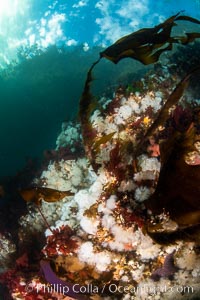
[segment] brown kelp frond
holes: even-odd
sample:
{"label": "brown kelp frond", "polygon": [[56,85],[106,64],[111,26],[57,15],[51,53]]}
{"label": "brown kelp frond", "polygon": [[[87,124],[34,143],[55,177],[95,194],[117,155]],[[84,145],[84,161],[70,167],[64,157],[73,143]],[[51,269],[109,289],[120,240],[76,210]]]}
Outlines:
{"label": "brown kelp frond", "polygon": [[43,220],[46,225],[46,227],[50,230],[53,235],[54,233],[49,224],[40,207],[41,203],[42,199],[43,200],[47,202],[55,202],[63,199],[64,197],[68,196],[72,196],[75,194],[69,191],[57,191],[59,190],[43,187],[31,187],[19,191],[19,192],[23,199],[27,202],[33,202],[36,206]]}
{"label": "brown kelp frond", "polygon": [[193,210],[180,215],[176,217],[176,221],[180,229],[183,229],[195,226],[200,225],[200,210]]}
{"label": "brown kelp frond", "polygon": [[196,129],[193,122],[190,126],[185,133],[183,142],[182,143],[182,154],[185,155],[190,151],[194,151],[196,150],[195,145],[196,135],[197,137],[196,133]]}
{"label": "brown kelp frond", "polygon": [[179,37],[180,40],[183,45],[187,45],[187,44],[192,42],[196,40],[194,39],[200,38],[200,33],[186,33],[186,36],[184,37]]}
{"label": "brown kelp frond", "polygon": [[117,63],[122,59],[127,57],[135,59],[141,62],[146,65],[153,63],[159,60],[160,55],[165,51],[171,50],[174,43],[180,43],[184,45],[189,43],[200,37],[199,33],[196,32],[192,33],[186,33],[186,36],[179,36],[175,37],[171,36],[171,32],[172,28],[176,25],[175,21],[188,21],[193,23],[200,24],[200,21],[194,18],[187,16],[180,16],[180,12],[170,17],[162,23],[152,28],[145,28],[132,33],[123,37],[118,40],[112,45],[100,53],[100,57],[104,57],[110,60],[115,63]]}
{"label": "brown kelp frond", "polygon": [[180,81],[169,97],[166,102],[163,106],[157,118],[152,125],[148,130],[145,136],[146,137],[152,135],[157,128],[164,125],[166,121],[169,116],[169,110],[174,104],[175,106],[182,96],[185,89],[188,85],[189,76],[188,75]]}
{"label": "brown kelp frond", "polygon": [[164,48],[158,50],[152,54],[152,51],[149,51],[150,53],[148,56],[147,53],[144,54],[142,58],[143,61],[141,62],[146,65],[154,63],[158,61],[161,54],[166,51],[168,50],[172,50],[172,43],[169,44],[169,45]]}
{"label": "brown kelp frond", "polygon": [[166,165],[171,154],[175,149],[179,149],[177,150],[178,156],[178,160],[184,159],[183,160],[185,165],[186,161],[186,157],[189,152],[197,150],[195,148],[195,143],[197,135],[196,132],[196,128],[195,128],[193,123],[192,123],[188,130],[187,129],[184,133],[176,131],[175,131],[171,137],[164,141],[160,144],[161,160],[162,166],[164,169],[165,163]]}
{"label": "brown kelp frond", "polygon": [[72,196],[75,194],[70,191],[57,191],[59,190],[43,187],[33,187],[25,189],[19,191],[23,199],[27,202],[32,202],[37,205],[40,205],[42,199],[43,200],[47,202],[55,202],[63,199],[64,197],[68,196]]}
{"label": "brown kelp frond", "polygon": [[176,87],[171,94],[162,108],[157,118],[147,132],[145,136],[146,137],[153,134],[156,129],[157,128],[164,125],[166,121],[169,116],[169,110],[172,106],[176,105],[182,96],[185,89],[188,86],[190,77],[196,72],[200,71],[200,66],[198,66],[190,72],[178,83]]}
{"label": "brown kelp frond", "polygon": [[92,71],[95,65],[99,62],[101,58],[100,58],[95,62],[93,63],[89,70],[87,74],[87,77],[85,83],[83,92],[80,99],[79,108],[79,116],[81,124],[84,125],[84,124],[89,122],[89,118],[91,111],[91,107],[94,100],[94,96],[91,94],[90,87],[92,80],[93,80],[92,75]]}
{"label": "brown kelp frond", "polygon": [[86,154],[91,160],[92,161],[91,145],[93,144],[94,139],[96,136],[96,132],[92,127],[90,120],[90,116],[92,111],[96,108],[96,102],[94,97],[91,93],[90,88],[91,83],[93,79],[92,76],[92,71],[95,65],[99,62],[101,58],[100,58],[95,62],[93,63],[88,72],[83,92],[80,99],[79,106],[79,115],[82,131],[83,142],[85,149]]}
{"label": "brown kelp frond", "polygon": [[161,109],[158,115],[158,116],[154,122],[149,128],[143,138],[138,145],[136,151],[136,156],[139,153],[148,136],[149,136],[153,135],[158,128],[165,125],[165,123],[169,117],[170,108],[171,108],[178,103],[178,102],[181,98],[186,87],[188,86],[190,77],[196,72],[200,71],[200,66],[198,66],[194,69],[181,80],[171,94]]}
{"label": "brown kelp frond", "polygon": [[92,145],[93,151],[95,151],[97,154],[100,150],[100,146],[107,143],[109,141],[110,141],[115,133],[116,132],[112,132],[112,133],[105,135],[101,137],[94,142],[93,147]]}
{"label": "brown kelp frond", "polygon": [[200,21],[196,19],[189,16],[180,16],[180,15],[176,17],[176,20],[188,21],[198,24],[200,24]]}
{"label": "brown kelp frond", "polygon": [[[161,214],[164,208],[170,219],[176,222],[179,230],[184,230],[190,227],[199,226],[200,222],[200,188],[199,184],[200,176],[200,160],[198,164],[187,163],[187,154],[194,150],[195,150],[195,144],[199,137],[199,133],[197,129],[199,125],[199,120],[195,123],[191,123],[190,129],[183,133],[175,131],[171,138],[164,141],[161,145],[161,170],[157,186],[154,194],[146,201],[145,206],[155,214]],[[159,228],[155,229],[154,234],[158,233]],[[198,227],[195,229],[200,230],[200,228]]]}

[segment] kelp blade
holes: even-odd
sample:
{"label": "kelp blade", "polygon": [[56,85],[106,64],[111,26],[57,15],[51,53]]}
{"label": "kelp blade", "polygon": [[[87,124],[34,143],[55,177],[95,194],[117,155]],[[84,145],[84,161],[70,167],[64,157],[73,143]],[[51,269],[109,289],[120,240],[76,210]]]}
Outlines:
{"label": "kelp blade", "polygon": [[[172,44],[176,43],[180,43],[185,45],[191,42],[200,37],[199,33],[196,32],[192,33],[185,33],[185,36],[171,37],[171,32],[172,28],[176,25],[175,21],[188,21],[193,23],[200,24],[200,21],[194,18],[187,16],[180,16],[180,12],[170,17],[162,23],[152,28],[147,28],[141,29],[128,35],[123,37],[118,40],[112,45],[100,53],[100,57],[104,57],[110,60],[116,64],[123,58],[132,58],[137,60],[141,62],[146,65],[154,63],[158,61],[160,56],[164,51],[168,51],[172,49]],[[157,52],[152,52],[157,48],[159,48],[159,44],[166,45],[164,48],[160,48]],[[143,50],[141,53],[140,48],[144,46],[146,47],[146,54]]]}
{"label": "kelp blade", "polygon": [[142,148],[148,137],[154,134],[157,129],[158,131],[159,126],[164,127],[169,115],[170,108],[171,108],[175,105],[176,105],[183,95],[184,91],[188,85],[189,83],[190,77],[195,73],[200,71],[200,66],[198,66],[189,73],[179,82],[174,90],[169,97],[166,102],[161,109],[157,117],[153,123],[148,129],[146,133],[142,139],[138,144],[136,148],[136,156],[139,155],[142,150]]}
{"label": "kelp blade", "polygon": [[115,133],[116,132],[111,132],[113,133],[108,134],[104,136],[103,136],[96,141],[93,146],[93,150],[97,152],[98,152],[101,145],[106,143],[111,140]]}
{"label": "kelp blade", "polygon": [[188,165],[185,161],[185,156],[189,151],[194,150],[194,143],[199,134],[196,131],[196,124],[191,124],[191,127],[186,132],[182,133],[176,131],[171,138],[161,144],[161,170],[157,186],[155,192],[149,200],[147,200],[145,204],[147,208],[151,209],[154,214],[158,214],[162,213],[164,208],[166,213],[169,213],[170,218],[178,224],[180,228],[184,227],[185,228],[200,224],[200,165]]}
{"label": "kelp blade", "polygon": [[64,197],[68,196],[72,196],[75,194],[70,191],[57,191],[59,190],[43,187],[32,187],[30,188],[24,189],[20,191],[19,191],[23,199],[27,202],[33,202],[38,205],[39,203],[40,205],[41,200],[43,200],[47,202],[55,202],[63,199]]}

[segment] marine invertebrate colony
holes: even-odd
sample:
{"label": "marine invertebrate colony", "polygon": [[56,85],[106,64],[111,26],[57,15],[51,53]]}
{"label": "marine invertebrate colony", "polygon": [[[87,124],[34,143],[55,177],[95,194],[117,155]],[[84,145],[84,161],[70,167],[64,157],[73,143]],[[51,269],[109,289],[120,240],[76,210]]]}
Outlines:
{"label": "marine invertebrate colony", "polygon": [[[186,92],[190,80],[200,68],[194,69],[181,79],[170,76],[168,66],[158,65],[139,81],[140,91],[133,92],[125,87],[119,87],[114,93],[112,103],[102,98],[103,108],[97,107],[89,86],[92,82],[92,72],[97,62],[95,62],[89,70],[80,104],[80,120],[86,157],[75,160],[50,161],[47,169],[43,171],[41,178],[36,178],[34,184],[41,182],[43,186],[28,190],[28,200],[39,201],[51,228],[45,232],[46,241],[36,261],[36,271],[29,261],[25,267],[17,265],[2,276],[0,280],[10,288],[10,295],[15,299],[64,299],[68,296],[78,299],[145,299],[165,299],[178,298],[180,293],[173,287],[177,284],[181,286],[191,285],[199,295],[199,258],[196,238],[200,232],[199,221],[199,163],[197,157],[199,150],[199,110],[188,101]],[[152,57],[150,50],[160,51],[156,43],[158,38],[164,38],[163,42],[178,42],[169,36],[175,21],[182,20],[200,23],[189,17],[176,14],[154,29],[140,31],[138,35],[148,32],[148,38],[155,38],[155,44],[147,47],[142,44],[137,59],[143,57],[145,49],[150,59],[158,58],[161,51]],[[33,210],[31,214],[21,218],[19,235],[24,238],[33,230],[44,233],[37,214]],[[153,156],[149,149],[148,138],[153,136],[156,140],[157,154]],[[181,266],[188,255],[192,259],[186,272]],[[64,145],[68,135],[60,135],[56,146]],[[191,41],[199,35],[187,35],[185,42]],[[123,50],[129,38],[121,41],[123,46],[119,51]],[[187,299],[194,295],[193,292],[185,292]],[[39,265],[43,271],[43,275],[38,273]],[[164,290],[162,286],[168,286],[172,290]],[[31,282],[31,291],[25,287]],[[182,205],[177,199],[181,195]],[[130,37],[134,40],[138,33]],[[184,115],[189,116],[182,122]],[[9,286],[9,280],[15,284]],[[198,193],[198,197],[194,194],[194,190]],[[57,287],[65,287],[67,291]],[[184,42],[183,36],[179,39]],[[177,181],[180,187],[176,187]]]}

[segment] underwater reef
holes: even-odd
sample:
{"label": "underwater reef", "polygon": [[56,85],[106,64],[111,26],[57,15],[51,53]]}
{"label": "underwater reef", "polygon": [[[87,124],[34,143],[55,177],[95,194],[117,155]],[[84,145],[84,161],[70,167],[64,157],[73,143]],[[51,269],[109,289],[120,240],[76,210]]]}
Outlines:
{"label": "underwater reef", "polygon": [[[199,35],[186,35],[188,40],[181,38],[183,45],[178,47],[174,53],[163,52],[164,60],[159,59],[160,54],[157,37],[163,39],[162,47],[166,43],[176,43],[177,39],[170,37],[171,28],[176,20],[196,22],[194,19],[176,14],[150,32],[151,47],[139,47],[131,43],[137,53],[139,61],[143,60],[146,52],[149,63],[154,63],[153,68],[140,78],[115,88],[111,98],[103,96],[99,99],[93,96],[91,89],[96,66],[104,56],[100,53],[100,59],[93,64],[88,72],[79,108],[79,122],[64,122],[56,142],[56,149],[46,153],[47,160],[40,173],[31,179],[29,186],[21,186],[16,192],[27,209],[19,216],[16,240],[5,229],[1,231],[0,241],[1,245],[0,256],[0,281],[6,299],[23,300],[46,299],[50,300],[91,299],[155,300],[160,299],[199,299],[200,293],[199,279],[200,275],[200,192],[199,184],[200,174],[200,100],[191,88],[200,72],[200,67],[192,57],[191,46],[194,50],[200,46],[197,41],[191,45],[185,45]],[[191,62],[185,70],[185,57],[191,57]],[[150,52],[155,50],[159,51],[155,56]],[[111,53],[105,49],[106,56]],[[133,57],[126,52],[126,57]]]}

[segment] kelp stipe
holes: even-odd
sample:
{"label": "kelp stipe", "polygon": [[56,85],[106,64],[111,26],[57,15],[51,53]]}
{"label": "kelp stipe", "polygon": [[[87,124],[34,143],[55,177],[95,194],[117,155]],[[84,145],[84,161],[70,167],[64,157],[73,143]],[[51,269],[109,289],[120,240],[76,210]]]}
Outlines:
{"label": "kelp stipe", "polygon": [[113,135],[113,134],[106,136],[108,137],[103,137],[102,139],[96,140],[96,131],[92,126],[91,122],[90,121],[90,117],[92,112],[96,107],[95,98],[92,94],[90,90],[90,86],[93,79],[92,76],[92,71],[95,66],[99,62],[101,58],[100,58],[95,62],[93,63],[88,72],[83,92],[81,96],[80,102],[79,105],[79,117],[81,125],[82,131],[83,142],[85,150],[85,152],[90,161],[90,162],[96,172],[98,170],[98,166],[95,161],[96,152],[97,152],[100,145],[106,141],[104,140],[109,140]]}

